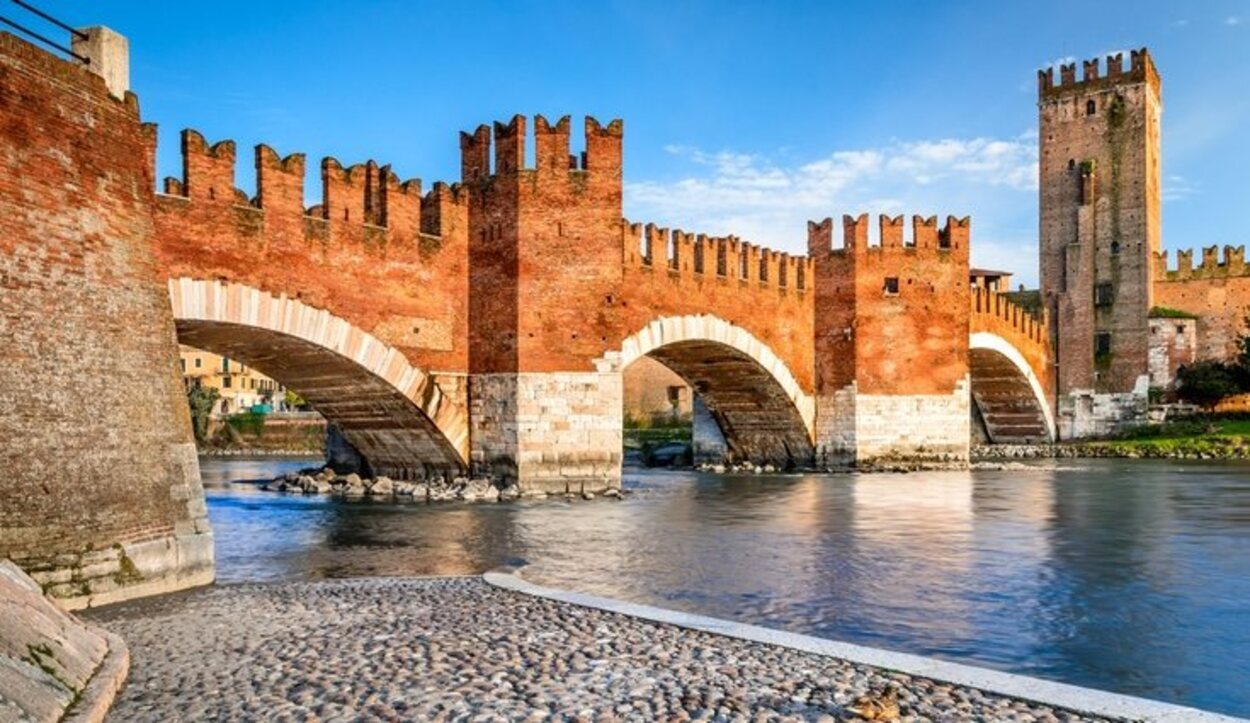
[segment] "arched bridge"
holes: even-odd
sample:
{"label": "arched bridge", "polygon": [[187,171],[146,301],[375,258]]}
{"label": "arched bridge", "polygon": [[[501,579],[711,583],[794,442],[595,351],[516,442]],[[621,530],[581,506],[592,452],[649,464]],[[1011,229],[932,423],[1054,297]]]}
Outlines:
{"label": "arched bridge", "polygon": [[1056,439],[1049,325],[1045,317],[1037,318],[1002,294],[986,289],[975,289],[972,294],[969,322],[969,367],[972,397],[976,412],[983,421],[987,441],[994,443],[1023,444],[1051,442]]}
{"label": "arched bridge", "polygon": [[914,217],[908,234],[902,217],[880,217],[871,243],[868,216],[844,217],[842,244],[832,244],[832,220],[810,225],[808,255],[779,253],[741,240],[631,223],[620,217],[621,125],[585,120],[585,153],[569,155],[569,120],[534,120],[535,168],[525,168],[526,118],[462,134],[462,179],[455,185],[435,184],[429,192],[373,162],[350,166],[323,159],[319,203],[304,207],[304,156],[255,147],[256,196],[235,188],[236,149],[232,142],[209,143],[194,130],[182,133],[183,177],[166,181],[154,200],[156,255],[168,287],[179,338],[186,343],[238,359],[296,389],[343,431],[376,471],[401,478],[474,470],[515,478],[537,489],[561,491],[614,484],[621,466],[621,370],[643,354],[660,361],[692,384],[722,429],[731,458],[789,467],[911,459],[945,464],[967,460],[973,407],[989,440],[1002,443],[1053,439],[1046,328],[1003,297],[968,289],[969,220]]}

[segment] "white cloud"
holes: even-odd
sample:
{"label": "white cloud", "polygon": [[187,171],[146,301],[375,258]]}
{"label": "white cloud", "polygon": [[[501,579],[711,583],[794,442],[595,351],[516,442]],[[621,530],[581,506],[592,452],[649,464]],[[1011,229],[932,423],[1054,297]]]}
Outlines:
{"label": "white cloud", "polygon": [[1236,16],[1230,16],[1224,20],[1226,25],[1231,26],[1235,26],[1241,24],[1241,18]]}
{"label": "white cloud", "polygon": [[1078,60],[1073,56],[1068,55],[1052,60],[1042,66],[1041,70],[1052,69],[1057,73],[1059,72],[1061,66],[1075,64]]}
{"label": "white cloud", "polygon": [[1191,182],[1183,176],[1177,175],[1169,175],[1164,178],[1162,185],[1162,197],[1164,201],[1175,201],[1182,200],[1196,194],[1200,191],[1198,184]]}
{"label": "white cloud", "polygon": [[1007,139],[986,138],[897,141],[878,148],[843,149],[815,159],[785,163],[763,154],[726,151],[711,153],[689,146],[667,146],[683,173],[674,180],[627,181],[625,188],[626,215],[631,219],[708,234],[733,234],[752,242],[795,253],[806,252],[806,221],[849,213],[974,215],[973,252],[976,263],[1023,267],[1024,280],[1030,279],[1035,267],[1037,164],[1037,136],[1035,130]]}
{"label": "white cloud", "polygon": [[1189,19],[1180,19],[1171,23],[1171,27],[1186,27],[1189,23]]}

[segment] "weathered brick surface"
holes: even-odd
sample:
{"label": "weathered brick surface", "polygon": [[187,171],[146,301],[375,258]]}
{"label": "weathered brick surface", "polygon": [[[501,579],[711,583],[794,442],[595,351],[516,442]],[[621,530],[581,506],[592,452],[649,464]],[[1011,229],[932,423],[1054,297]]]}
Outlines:
{"label": "weathered brick surface", "polygon": [[1176,269],[1169,269],[1167,251],[1156,255],[1153,287],[1154,305],[1184,311],[1196,316],[1196,358],[1230,360],[1238,354],[1238,338],[1248,332],[1246,320],[1250,313],[1250,269],[1244,262],[1244,247],[1224,247],[1222,260],[1218,247],[1212,246],[1203,249],[1199,264],[1194,266],[1194,251],[1180,251],[1177,256]]}
{"label": "weathered brick surface", "polygon": [[[1151,305],[1152,258],[1161,244],[1159,138],[1161,106],[1159,76],[1147,51],[1132,51],[1129,69],[1124,69],[1121,55],[1107,58],[1106,76],[1101,75],[1098,59],[1084,63],[1084,77],[1077,80],[1075,63],[1061,67],[1058,85],[1051,69],[1039,73],[1041,291],[1052,317],[1059,395],[1091,390],[1098,393],[1129,393],[1147,371],[1148,330],[1146,317]],[[1110,352],[1099,354],[1094,342],[1097,334],[1110,334]]]}
{"label": "weathered brick surface", "polygon": [[1197,358],[1197,319],[1183,318],[1158,317],[1150,319],[1150,337],[1149,362],[1150,386],[1162,389],[1173,389],[1176,385],[1178,370],[1183,366],[1193,363]]}
{"label": "weathered brick surface", "polygon": [[0,261],[0,471],[0,555],[14,558],[59,596],[81,602],[122,597],[129,588],[164,589],[212,580],[212,555],[188,413],[177,369],[177,344],[163,279],[153,256],[153,180],[147,158],[152,135],[139,121],[136,100],[111,98],[100,78],[7,35],[0,34]]}

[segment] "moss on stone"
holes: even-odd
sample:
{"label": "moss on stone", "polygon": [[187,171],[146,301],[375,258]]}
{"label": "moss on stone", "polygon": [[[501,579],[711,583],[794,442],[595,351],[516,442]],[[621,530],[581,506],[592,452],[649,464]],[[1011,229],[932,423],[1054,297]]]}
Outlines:
{"label": "moss on stone", "polygon": [[132,559],[122,552],[118,562],[118,570],[113,577],[115,582],[119,585],[125,585],[134,583],[143,580],[143,576],[138,569]]}
{"label": "moss on stone", "polygon": [[1149,314],[1149,318],[1168,318],[1197,319],[1195,315],[1184,311],[1168,307],[1155,306],[1150,309]]}

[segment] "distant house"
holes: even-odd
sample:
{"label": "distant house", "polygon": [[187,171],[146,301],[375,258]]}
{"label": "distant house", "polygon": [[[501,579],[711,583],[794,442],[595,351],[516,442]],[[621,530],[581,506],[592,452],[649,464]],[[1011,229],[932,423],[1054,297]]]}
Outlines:
{"label": "distant house", "polygon": [[269,405],[273,411],[286,411],[285,394],[287,389],[279,383],[254,369],[234,360],[184,345],[180,345],[180,363],[185,385],[190,386],[199,386],[217,389],[219,396],[212,413],[213,418],[248,410],[257,405]]}

